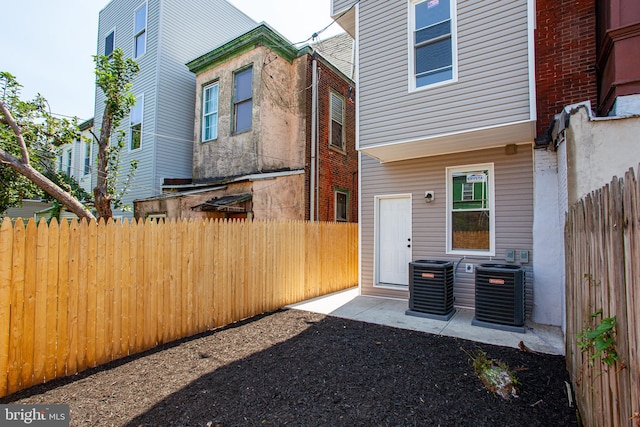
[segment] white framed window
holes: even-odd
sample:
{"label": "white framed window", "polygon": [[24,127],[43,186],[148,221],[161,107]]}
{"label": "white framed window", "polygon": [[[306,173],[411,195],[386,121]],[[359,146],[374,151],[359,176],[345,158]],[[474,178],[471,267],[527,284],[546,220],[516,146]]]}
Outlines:
{"label": "white framed window", "polygon": [[134,24],[134,58],[137,58],[143,55],[146,51],[146,41],[147,35],[146,31],[147,19],[147,3],[145,2],[135,11]]}
{"label": "white framed window", "polygon": [[409,47],[410,51],[409,56],[409,86],[411,90],[457,80],[457,53],[456,30],[456,0],[409,0]]}
{"label": "white framed window", "polygon": [[132,150],[140,149],[142,140],[143,115],[144,103],[144,96],[142,94],[136,97],[136,102],[130,111],[130,128],[129,149]]}
{"label": "white framed window", "polygon": [[249,67],[235,73],[234,78],[233,116],[233,127],[232,132],[235,134],[250,130],[252,125],[252,84],[253,68]]}
{"label": "white framed window", "polygon": [[346,190],[334,189],[334,220],[338,222],[348,222],[348,216],[349,196],[349,192]]}
{"label": "white framed window", "polygon": [[447,216],[447,253],[453,254],[495,256],[495,248],[494,168],[492,163],[486,163],[446,168]]}
{"label": "white framed window", "polygon": [[91,172],[91,159],[92,143],[89,141],[85,141],[84,144],[84,158],[83,173],[85,176],[90,174]]}
{"label": "white framed window", "polygon": [[111,56],[112,53],[115,47],[115,29],[114,29],[109,32],[105,38],[104,51],[104,55],[107,56]]}
{"label": "white framed window", "polygon": [[218,106],[219,82],[214,83],[204,87],[202,97],[203,97],[202,106],[202,142],[204,142],[217,139],[218,135]]}
{"label": "white framed window", "polygon": [[68,149],[65,153],[65,164],[64,171],[66,175],[70,177],[72,173],[72,149]]}
{"label": "white framed window", "polygon": [[344,128],[345,106],[345,100],[343,96],[331,90],[330,93],[330,116],[329,139],[330,146],[343,150],[345,149],[345,135]]}

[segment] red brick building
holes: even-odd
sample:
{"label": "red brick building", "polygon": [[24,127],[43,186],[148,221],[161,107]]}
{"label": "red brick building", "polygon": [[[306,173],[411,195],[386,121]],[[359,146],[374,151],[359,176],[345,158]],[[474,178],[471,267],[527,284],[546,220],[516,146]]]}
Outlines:
{"label": "red brick building", "polygon": [[600,116],[612,115],[616,99],[621,96],[640,94],[640,3],[636,0],[574,0],[570,2],[561,2],[549,0],[536,0],[536,13],[535,45],[537,116],[537,133],[540,137],[549,127],[553,119],[565,106],[589,100],[595,113]]}
{"label": "red brick building", "polygon": [[[307,120],[307,136],[306,177],[305,182],[306,194],[316,195],[317,204],[310,201],[306,205],[306,218],[322,221],[333,221],[342,204],[346,202],[346,210],[344,218],[349,222],[358,222],[358,156],[355,145],[355,95],[355,84],[344,76],[337,68],[316,52],[307,57],[307,87],[317,83],[317,115],[318,119],[316,132],[312,132],[313,120]],[[340,102],[343,106],[343,122],[342,126],[343,140],[339,141],[332,137],[332,131],[341,126],[335,120]],[[307,100],[306,117],[311,118],[314,113],[314,99],[312,91],[308,91],[306,95]],[[317,139],[315,143],[311,140],[315,135]],[[312,77],[315,71],[317,80]],[[315,60],[316,66],[312,65]]]}

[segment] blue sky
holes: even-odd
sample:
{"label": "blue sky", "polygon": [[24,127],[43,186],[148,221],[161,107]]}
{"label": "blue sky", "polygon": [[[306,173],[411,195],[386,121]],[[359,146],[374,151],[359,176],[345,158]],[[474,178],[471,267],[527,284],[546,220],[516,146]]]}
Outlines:
{"label": "blue sky", "polygon": [[[109,0],[18,0],[4,3],[2,7],[3,23],[3,52],[0,58],[0,70],[12,73],[23,86],[23,98],[31,98],[39,91],[49,102],[52,112],[69,116],[77,116],[82,120],[92,117],[94,102],[94,80],[92,55],[96,53],[98,12],[108,4]],[[265,21],[292,42],[304,40],[330,23],[329,10],[330,0],[231,0],[229,1],[257,22]],[[335,23],[320,38],[325,38],[342,31]]]}

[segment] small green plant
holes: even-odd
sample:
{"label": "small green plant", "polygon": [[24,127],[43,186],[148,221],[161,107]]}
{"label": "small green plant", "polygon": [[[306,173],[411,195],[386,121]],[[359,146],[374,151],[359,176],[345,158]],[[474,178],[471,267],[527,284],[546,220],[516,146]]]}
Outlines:
{"label": "small green plant", "polygon": [[486,388],[493,393],[497,394],[506,400],[512,397],[517,397],[517,392],[516,385],[518,385],[518,381],[515,375],[507,365],[500,361],[487,358],[486,352],[479,350],[472,354],[462,349],[470,358],[475,372]]}
{"label": "small green plant", "polygon": [[[602,318],[604,310],[600,309],[590,315],[593,325],[588,325],[584,327],[581,333],[577,334],[577,342],[578,346],[583,353],[590,354],[589,359],[590,364],[593,364],[595,360],[599,358],[602,362],[609,366],[614,365],[618,359],[615,343],[616,320],[615,316]],[[601,318],[600,324],[595,320],[599,317]]]}

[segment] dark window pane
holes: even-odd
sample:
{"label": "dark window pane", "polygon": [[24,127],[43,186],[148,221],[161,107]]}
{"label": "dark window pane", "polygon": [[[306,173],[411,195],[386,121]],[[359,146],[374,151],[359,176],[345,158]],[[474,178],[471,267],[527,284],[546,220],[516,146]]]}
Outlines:
{"label": "dark window pane", "polygon": [[437,37],[450,34],[451,30],[451,21],[447,21],[436,25],[419,30],[415,32],[415,43],[419,44]]}
{"label": "dark window pane", "polygon": [[131,138],[130,149],[132,150],[140,148],[141,144],[141,124],[140,123],[133,125],[131,128]]}
{"label": "dark window pane", "polygon": [[144,54],[146,49],[146,32],[143,32],[143,33],[135,37],[135,56],[136,58]]}
{"label": "dark window pane", "polygon": [[415,14],[416,30],[424,27],[429,26],[444,20],[450,19],[450,4],[449,0],[427,0],[421,3],[420,3],[415,6]]}
{"label": "dark window pane", "polygon": [[114,49],[114,32],[111,32],[105,39],[105,50],[104,55],[106,56],[110,56]]}
{"label": "dark window pane", "polygon": [[251,129],[252,115],[252,101],[250,100],[236,105],[235,114],[235,131],[236,133]]}
{"label": "dark window pane", "polygon": [[343,128],[342,124],[332,120],[331,125],[331,145],[339,148],[343,148]]}
{"label": "dark window pane", "polygon": [[449,38],[440,41],[416,48],[416,74],[451,66],[452,62],[451,39]]}
{"label": "dark window pane", "polygon": [[489,228],[490,224],[489,211],[455,211],[451,213],[452,215],[452,249],[456,250],[461,249],[486,250],[490,250],[490,237]]}
{"label": "dark window pane", "polygon": [[336,221],[347,221],[347,198],[348,200],[347,194],[343,193],[336,193]]}
{"label": "dark window pane", "polygon": [[236,74],[235,79],[236,84],[235,89],[235,101],[238,102],[252,97],[252,68],[248,69]]}

